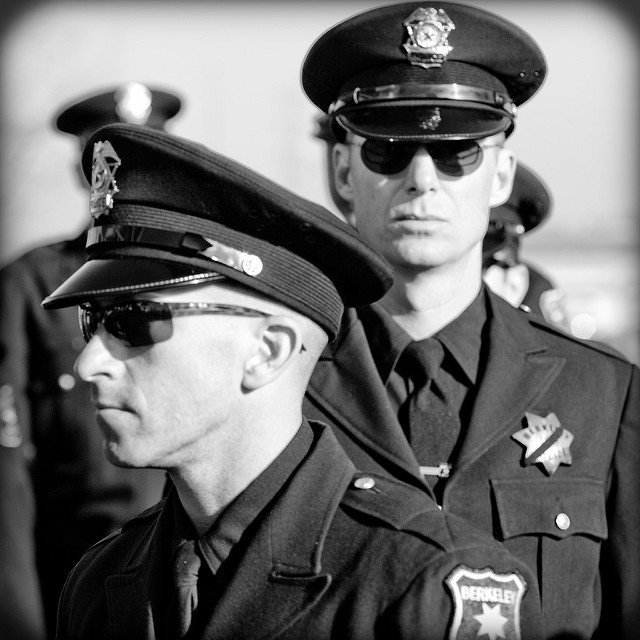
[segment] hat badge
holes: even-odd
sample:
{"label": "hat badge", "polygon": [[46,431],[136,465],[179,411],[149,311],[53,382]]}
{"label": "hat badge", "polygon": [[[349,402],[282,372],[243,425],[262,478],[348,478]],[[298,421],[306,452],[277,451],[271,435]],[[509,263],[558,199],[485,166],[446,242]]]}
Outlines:
{"label": "hat badge", "polygon": [[97,220],[101,217],[108,214],[113,205],[113,196],[119,191],[114,177],[117,168],[121,165],[121,161],[109,141],[99,141],[94,144],[90,201],[90,212],[93,219]]}
{"label": "hat badge", "polygon": [[456,27],[444,10],[431,8],[418,8],[403,22],[408,34],[408,39],[403,45],[411,64],[427,68],[440,67],[454,47],[448,44],[448,34]]}

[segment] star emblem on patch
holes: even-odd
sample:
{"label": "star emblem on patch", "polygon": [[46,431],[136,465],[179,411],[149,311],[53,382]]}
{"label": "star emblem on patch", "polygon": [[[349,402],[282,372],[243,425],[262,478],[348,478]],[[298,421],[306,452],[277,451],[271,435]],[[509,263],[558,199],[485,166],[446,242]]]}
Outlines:
{"label": "star emblem on patch", "polygon": [[525,447],[523,461],[524,465],[541,464],[549,475],[553,475],[561,464],[572,465],[572,458],[570,446],[574,438],[573,434],[562,426],[555,413],[550,413],[545,417],[526,412],[525,417],[527,424],[525,428],[512,434],[512,438]]}

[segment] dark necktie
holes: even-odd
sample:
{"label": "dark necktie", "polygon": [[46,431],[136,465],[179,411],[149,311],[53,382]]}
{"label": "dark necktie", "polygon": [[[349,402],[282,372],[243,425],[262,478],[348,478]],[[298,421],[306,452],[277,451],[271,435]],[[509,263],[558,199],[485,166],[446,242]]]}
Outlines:
{"label": "dark necktie", "polygon": [[198,575],[201,564],[201,559],[194,540],[187,540],[178,548],[174,564],[174,582],[176,590],[179,637],[185,636],[191,625],[193,615],[198,604]]}
{"label": "dark necktie", "polygon": [[453,400],[453,393],[450,376],[440,376],[441,366],[445,353],[442,344],[435,338],[429,338],[411,342],[405,349],[400,359],[399,369],[411,378],[414,383],[414,388],[401,412],[401,420],[407,430],[410,442],[427,480],[433,487],[440,477],[447,477],[451,455],[457,441],[460,431],[459,411]]}

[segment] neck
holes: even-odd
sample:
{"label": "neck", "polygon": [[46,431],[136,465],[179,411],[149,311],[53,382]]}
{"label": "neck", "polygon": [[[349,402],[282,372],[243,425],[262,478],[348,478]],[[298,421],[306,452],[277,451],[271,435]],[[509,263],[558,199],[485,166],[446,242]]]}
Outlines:
{"label": "neck", "polygon": [[301,416],[291,416],[290,420],[276,424],[265,416],[269,415],[267,410],[262,417],[249,421],[248,428],[235,430],[224,442],[218,437],[211,440],[211,446],[200,447],[197,457],[192,457],[188,462],[168,471],[183,506],[199,535],[203,535],[212,525],[221,511],[273,462],[295,435],[301,423]]}
{"label": "neck", "polygon": [[455,271],[443,271],[435,269],[408,272],[401,269],[396,269],[394,285],[380,302],[399,325],[415,340],[423,339],[432,335],[448,324],[464,311],[479,293],[482,281],[480,269],[468,268]]}

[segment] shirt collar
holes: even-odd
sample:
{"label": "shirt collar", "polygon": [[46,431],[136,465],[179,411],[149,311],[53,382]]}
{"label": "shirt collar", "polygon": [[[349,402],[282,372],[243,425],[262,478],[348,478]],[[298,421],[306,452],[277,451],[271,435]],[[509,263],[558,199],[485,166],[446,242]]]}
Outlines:
{"label": "shirt collar", "polygon": [[[480,292],[465,310],[447,325],[435,334],[459,365],[471,384],[475,384],[478,376],[483,329],[487,316],[485,285],[482,285]],[[413,339],[398,325],[379,302],[357,309],[370,345],[375,345],[372,355],[382,381],[386,385],[404,349]]]}
{"label": "shirt collar", "polygon": [[435,334],[463,371],[471,384],[476,383],[480,361],[483,329],[487,318],[487,312],[484,285],[477,296],[461,314]]}
{"label": "shirt collar", "polygon": [[[307,421],[303,420],[302,426],[286,447],[264,471],[257,477],[228,505],[224,509],[210,528],[197,542],[203,557],[213,574],[217,572],[220,566],[229,555],[246,530],[280,491],[310,450],[313,439],[313,432]],[[195,530],[179,502],[176,494],[175,499],[177,509],[173,540],[174,550],[185,539],[196,537]]]}

